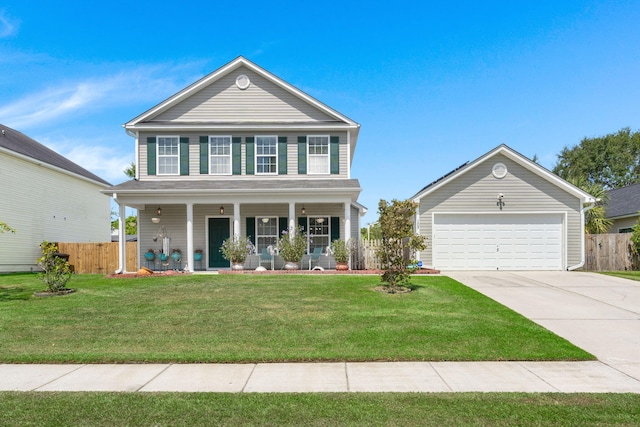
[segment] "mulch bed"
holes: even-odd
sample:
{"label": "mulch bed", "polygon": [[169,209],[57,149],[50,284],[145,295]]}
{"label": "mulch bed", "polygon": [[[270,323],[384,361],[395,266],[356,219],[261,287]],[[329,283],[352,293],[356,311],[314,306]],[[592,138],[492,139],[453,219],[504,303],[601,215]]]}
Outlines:
{"label": "mulch bed", "polygon": [[[345,270],[343,271],[335,270],[263,270],[218,270],[218,274],[247,274],[270,275],[293,274],[305,274],[317,275],[321,274],[358,275],[379,275],[383,274],[383,270]],[[105,277],[109,278],[143,278],[178,275],[188,275],[193,274],[170,270],[169,271],[157,272],[150,274],[141,274],[136,272],[117,274],[112,274]],[[439,274],[440,270],[428,269],[423,268],[414,272],[413,275],[422,275]]]}

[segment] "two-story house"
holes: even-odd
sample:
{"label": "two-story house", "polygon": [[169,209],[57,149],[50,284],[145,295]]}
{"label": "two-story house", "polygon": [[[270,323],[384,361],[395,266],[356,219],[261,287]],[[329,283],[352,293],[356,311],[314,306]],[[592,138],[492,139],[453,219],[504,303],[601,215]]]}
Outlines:
{"label": "two-story house", "polygon": [[[202,268],[213,269],[229,267],[219,250],[223,241],[231,236],[248,236],[260,253],[263,248],[273,245],[283,231],[295,232],[300,225],[308,235],[308,252],[319,246],[325,249],[334,238],[357,239],[359,235],[359,220],[366,210],[357,201],[361,189],[358,180],[351,177],[351,167],[360,125],[243,57],[239,57],[177,93],[125,124],[126,132],[135,139],[137,178],[105,190],[119,205],[119,216],[123,219],[126,205],[139,210],[138,260],[149,249],[166,251],[181,249],[184,265],[193,272],[195,250],[202,249],[204,256]],[[121,236],[119,272],[124,272],[125,247]],[[255,258],[248,260],[249,268],[258,266]],[[322,257],[326,268],[331,257]]]}

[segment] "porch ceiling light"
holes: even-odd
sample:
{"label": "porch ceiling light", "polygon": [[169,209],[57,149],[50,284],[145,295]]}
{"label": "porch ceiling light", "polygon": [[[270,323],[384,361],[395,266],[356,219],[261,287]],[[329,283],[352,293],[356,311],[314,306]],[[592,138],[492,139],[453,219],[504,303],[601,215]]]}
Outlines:
{"label": "porch ceiling light", "polygon": [[221,215],[224,214],[224,207],[222,206],[221,205],[219,210]]}
{"label": "porch ceiling light", "polygon": [[317,217],[316,222],[320,224],[324,223],[325,219],[323,218],[318,218]]}
{"label": "porch ceiling light", "polygon": [[264,217],[261,219],[264,224],[268,223],[269,222],[269,218],[268,217]]}
{"label": "porch ceiling light", "polygon": [[306,210],[304,206],[304,204],[301,210],[301,214],[303,215],[306,215]]}
{"label": "porch ceiling light", "polygon": [[157,210],[157,216],[161,216],[162,215],[162,211],[160,207],[158,207]]}

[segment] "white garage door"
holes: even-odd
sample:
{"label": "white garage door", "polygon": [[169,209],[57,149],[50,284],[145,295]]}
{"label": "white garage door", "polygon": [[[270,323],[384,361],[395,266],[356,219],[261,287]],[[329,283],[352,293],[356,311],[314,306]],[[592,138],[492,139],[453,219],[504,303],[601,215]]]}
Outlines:
{"label": "white garage door", "polygon": [[562,270],[562,246],[563,214],[434,214],[433,262],[435,267],[444,270]]}

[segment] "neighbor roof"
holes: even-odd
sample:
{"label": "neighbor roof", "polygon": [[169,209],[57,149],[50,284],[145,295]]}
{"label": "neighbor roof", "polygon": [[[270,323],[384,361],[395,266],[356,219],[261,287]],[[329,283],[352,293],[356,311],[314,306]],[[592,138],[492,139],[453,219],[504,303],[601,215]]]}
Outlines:
{"label": "neighbor roof", "polygon": [[0,150],[4,149],[60,169],[107,186],[111,185],[110,183],[90,172],[73,162],[22,133],[0,123]]}
{"label": "neighbor roof", "polygon": [[613,218],[638,215],[640,208],[640,183],[629,186],[611,190],[608,191],[608,195],[607,218]]}
{"label": "neighbor roof", "polygon": [[423,188],[411,198],[414,200],[418,200],[434,191],[449,182],[469,171],[486,160],[496,155],[501,154],[511,159],[532,172],[581,199],[583,203],[595,203],[594,197],[566,181],[545,168],[512,149],[504,144],[502,144],[482,156],[471,162],[466,163]]}

